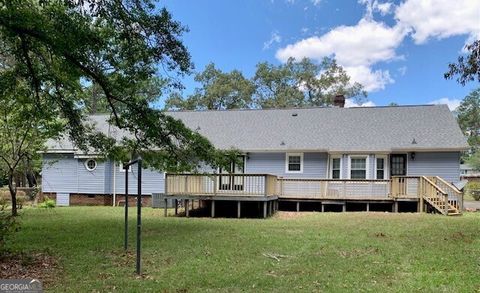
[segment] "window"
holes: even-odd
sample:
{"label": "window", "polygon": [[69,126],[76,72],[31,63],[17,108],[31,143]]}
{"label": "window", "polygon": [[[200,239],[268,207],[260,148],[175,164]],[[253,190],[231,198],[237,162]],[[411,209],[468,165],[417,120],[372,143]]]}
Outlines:
{"label": "window", "polygon": [[92,171],[96,169],[97,165],[97,162],[93,159],[89,159],[85,162],[85,166],[88,171]]}
{"label": "window", "polygon": [[331,161],[331,178],[334,179],[340,179],[341,177],[341,158],[339,157],[337,158],[332,158]]}
{"label": "window", "polygon": [[299,153],[300,154],[287,154],[286,157],[286,173],[302,173],[303,171],[303,154]]}
{"label": "window", "polygon": [[386,179],[386,169],[385,165],[386,161],[386,158],[382,157],[377,157],[376,160],[376,179]]}
{"label": "window", "polygon": [[367,158],[365,157],[351,157],[350,160],[350,179],[366,179],[367,177]]}

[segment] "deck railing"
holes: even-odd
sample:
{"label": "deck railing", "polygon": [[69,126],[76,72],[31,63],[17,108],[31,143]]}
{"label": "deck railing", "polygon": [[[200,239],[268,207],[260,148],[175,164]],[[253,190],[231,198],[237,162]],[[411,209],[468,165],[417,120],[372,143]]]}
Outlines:
{"label": "deck railing", "polygon": [[448,194],[448,200],[449,204],[453,206],[460,211],[463,210],[463,193],[454,186],[446,181],[442,178],[438,176],[432,177],[432,181],[445,192]]}
{"label": "deck railing", "polygon": [[267,174],[166,174],[165,183],[165,193],[171,195],[222,195],[245,196],[272,196],[277,194],[276,176]]}
{"label": "deck railing", "polygon": [[212,196],[276,196],[280,198],[303,199],[359,199],[372,200],[414,198],[429,200],[446,210],[453,207],[460,211],[462,210],[463,194],[453,186],[439,177],[411,176],[394,176],[389,180],[357,179],[317,179],[283,178],[268,174],[166,174],[165,185],[165,191],[167,195]]}
{"label": "deck railing", "polygon": [[386,199],[389,197],[390,189],[390,180],[371,180],[367,179],[363,180],[349,179],[303,179],[279,178],[278,183],[280,192],[279,197],[288,198],[319,199]]}

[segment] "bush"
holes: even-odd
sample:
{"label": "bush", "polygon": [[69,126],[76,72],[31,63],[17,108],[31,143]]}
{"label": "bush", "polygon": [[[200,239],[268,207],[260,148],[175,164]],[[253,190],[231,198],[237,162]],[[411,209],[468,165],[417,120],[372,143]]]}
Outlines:
{"label": "bush", "polygon": [[480,199],[480,182],[469,182],[467,185],[467,189],[470,194],[473,198],[474,200],[479,201]]}
{"label": "bush", "polygon": [[7,255],[9,251],[9,245],[8,241],[18,229],[17,228],[17,223],[15,217],[11,215],[11,211],[6,209],[6,205],[0,205],[0,259]]}
{"label": "bush", "polygon": [[44,208],[50,209],[55,207],[56,206],[56,202],[54,200],[50,199],[47,197],[45,197],[43,202],[39,204],[39,207]]}

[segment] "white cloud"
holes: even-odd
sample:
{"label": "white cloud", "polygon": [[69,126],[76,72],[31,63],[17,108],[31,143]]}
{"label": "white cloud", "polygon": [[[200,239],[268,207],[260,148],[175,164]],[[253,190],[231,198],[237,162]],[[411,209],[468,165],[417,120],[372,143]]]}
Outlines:
{"label": "white cloud", "polygon": [[352,67],[344,67],[350,77],[352,81],[358,82],[364,86],[364,88],[367,92],[371,92],[379,90],[384,89],[386,85],[393,83],[395,82],[390,76],[389,70],[373,70],[367,66],[354,66]]}
{"label": "white cloud", "polygon": [[460,99],[452,99],[446,98],[443,98],[429,102],[429,104],[444,104],[448,105],[449,109],[452,111],[454,110],[460,105],[461,101]]}
{"label": "white cloud", "polygon": [[357,107],[373,107],[377,105],[375,103],[371,101],[367,101],[363,103],[360,103],[360,104],[353,101],[351,100],[353,99],[346,99],[345,102],[345,106],[346,108]]}
{"label": "white cloud", "polygon": [[372,70],[371,66],[376,63],[400,58],[395,51],[406,35],[406,31],[399,27],[390,27],[381,22],[377,22],[371,19],[363,18],[355,26],[341,26],[337,27],[323,35],[307,38],[278,50],[275,57],[284,62],[290,57],[298,59],[305,57],[320,61],[327,56],[333,56],[347,71],[353,80],[362,83],[368,92],[383,89],[385,85],[393,82],[388,71]]}
{"label": "white cloud", "polygon": [[369,19],[373,19],[373,13],[378,11],[381,15],[385,15],[392,12],[393,4],[394,3],[389,2],[385,2],[381,3],[376,0],[358,0],[358,3],[362,4],[366,6],[366,13],[365,17]]}
{"label": "white cloud", "polygon": [[395,17],[399,25],[413,29],[412,37],[417,44],[425,43],[428,39],[432,38],[441,39],[457,35],[468,35],[471,39],[480,37],[480,1],[476,0],[407,0],[396,8]]}
{"label": "white cloud", "polygon": [[264,42],[263,46],[263,50],[267,50],[268,49],[275,43],[280,43],[281,41],[281,36],[275,31],[276,32],[272,32],[270,39],[268,41]]}
{"label": "white cloud", "polygon": [[319,4],[323,1],[321,0],[311,0],[312,4],[315,6],[321,5]]}
{"label": "white cloud", "polygon": [[397,69],[401,76],[404,76],[405,75],[407,71],[407,67],[405,66],[403,66]]}

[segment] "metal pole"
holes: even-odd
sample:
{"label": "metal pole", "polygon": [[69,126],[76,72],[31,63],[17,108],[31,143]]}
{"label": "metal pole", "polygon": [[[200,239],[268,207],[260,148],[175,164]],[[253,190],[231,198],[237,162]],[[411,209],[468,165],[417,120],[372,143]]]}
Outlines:
{"label": "metal pole", "polygon": [[138,159],[138,173],[137,194],[137,233],[136,266],[136,273],[140,275],[141,269],[140,257],[141,249],[141,208],[142,204],[141,201],[142,191],[141,187],[142,173],[142,163],[141,159]]}
{"label": "metal pole", "polygon": [[128,168],[130,168],[126,165],[124,165],[125,171],[125,205],[124,203],[125,211],[125,229],[124,249],[127,250],[128,248]]}

